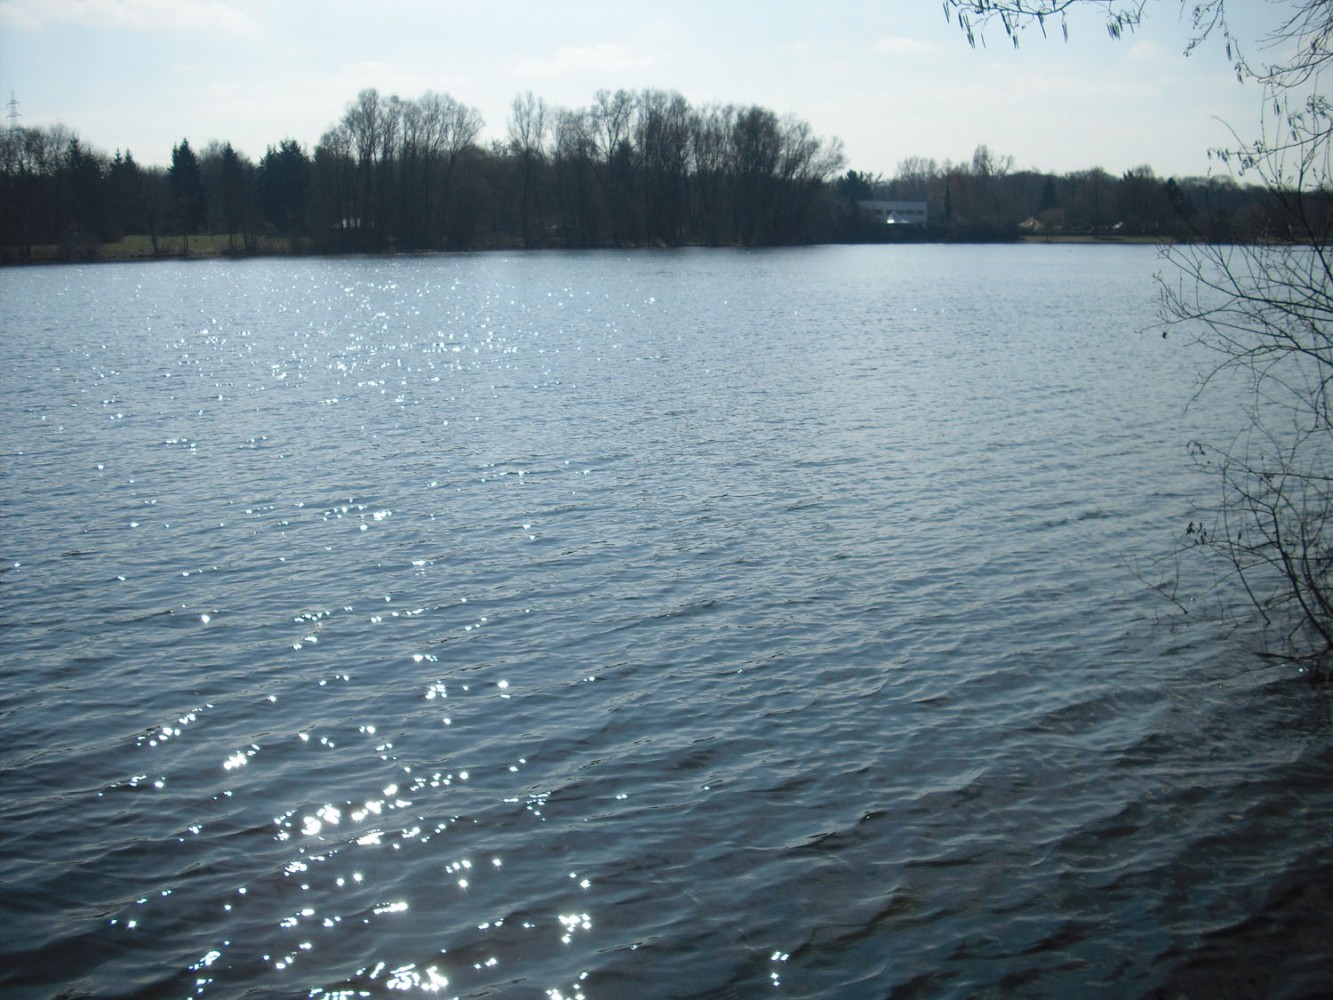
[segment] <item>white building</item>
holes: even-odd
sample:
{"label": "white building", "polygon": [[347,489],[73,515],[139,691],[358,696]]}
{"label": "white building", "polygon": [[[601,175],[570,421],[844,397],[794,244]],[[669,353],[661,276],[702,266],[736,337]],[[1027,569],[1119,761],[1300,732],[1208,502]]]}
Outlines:
{"label": "white building", "polygon": [[870,200],[858,201],[858,207],[864,216],[875,222],[892,225],[898,224],[925,225],[927,221],[927,203],[923,201],[917,202]]}

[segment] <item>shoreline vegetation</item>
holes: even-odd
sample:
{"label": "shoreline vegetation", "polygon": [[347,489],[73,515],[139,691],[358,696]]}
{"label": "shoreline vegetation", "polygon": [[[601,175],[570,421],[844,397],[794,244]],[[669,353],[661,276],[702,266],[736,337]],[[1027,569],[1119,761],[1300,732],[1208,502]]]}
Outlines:
{"label": "shoreline vegetation", "polygon": [[[128,236],[110,243],[87,244],[77,247],[54,245],[35,245],[24,259],[13,259],[0,249],[0,266],[178,261],[235,260],[269,257],[364,256],[360,251],[334,252],[314,250],[301,241],[277,237],[262,238],[250,249],[230,248],[226,234],[200,234],[190,238],[188,254],[184,250],[182,237],[160,237],[156,252],[146,236]],[[1078,234],[1054,234],[1047,236],[1023,235],[1004,240],[968,241],[973,244],[1102,246],[1113,245],[1169,245],[1180,241],[1163,237]],[[380,251],[369,255],[493,252],[525,252],[529,250],[589,249],[620,250],[705,248],[704,244],[653,245],[573,248],[554,243],[544,247],[526,247],[520,244],[476,246],[457,250],[420,250]],[[923,234],[912,240],[838,241],[795,245],[847,245],[894,244],[941,245],[963,242]],[[741,244],[716,244],[706,248],[742,248]]]}
{"label": "shoreline vegetation", "polygon": [[[1266,243],[1292,240],[1282,227],[1282,192],[1238,183],[1230,177],[1160,178],[1146,165],[1115,176],[1097,167],[1061,175],[1016,168],[1014,158],[979,145],[965,161],[904,158],[892,177],[848,169],[840,140],[820,137],[806,121],[757,106],[692,105],[679,93],[659,90],[599,92],[586,108],[555,108],[529,92],[514,98],[505,140],[481,142],[482,115],[442,93],[406,100],[370,89],[360,92],[311,150],[287,138],[253,161],[226,142],[212,141],[198,153],[185,138],[172,149],[170,167],[141,166],[128,149],[109,155],[88,147],[65,125],[30,128],[12,124],[0,132],[0,264],[294,255],[409,253],[434,251],[893,243]],[[882,205],[910,204],[925,224],[885,224]]]}

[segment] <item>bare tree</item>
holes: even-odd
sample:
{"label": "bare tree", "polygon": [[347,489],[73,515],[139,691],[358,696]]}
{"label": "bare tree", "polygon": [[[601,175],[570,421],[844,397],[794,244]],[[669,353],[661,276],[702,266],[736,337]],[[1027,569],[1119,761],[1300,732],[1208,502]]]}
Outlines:
{"label": "bare tree", "polygon": [[829,179],[845,167],[845,157],[841,140],[836,138],[826,141],[815,135],[810,124],[792,115],[785,115],[781,121],[781,150],[777,168],[779,183],[776,193],[776,235],[780,241],[796,241],[810,229],[808,215],[815,205],[815,195]]}
{"label": "bare tree", "polygon": [[348,249],[360,231],[361,215],[357,195],[355,156],[351,133],[344,121],[325,131],[315,149],[312,167],[312,212],[317,221],[315,234],[318,241],[340,250]]}
{"label": "bare tree", "polygon": [[731,106],[711,106],[694,112],[691,122],[691,167],[694,179],[694,197],[691,209],[694,219],[694,227],[710,245],[718,245],[728,235],[725,224],[726,180],[729,169],[729,145],[737,110]]}
{"label": "bare tree", "polygon": [[[1207,384],[1232,386],[1235,374],[1243,387],[1243,432],[1231,439],[1190,444],[1196,461],[1219,476],[1218,498],[1186,527],[1186,542],[1223,559],[1265,621],[1281,628],[1283,652],[1301,658],[1322,677],[1333,674],[1333,282],[1333,107],[1322,93],[1321,73],[1333,59],[1333,4],[1326,0],[1291,0],[1284,18],[1268,38],[1240,39],[1233,30],[1227,0],[1183,4],[1194,30],[1190,48],[1220,37],[1239,77],[1261,85],[1264,111],[1252,138],[1235,132],[1232,147],[1215,152],[1238,176],[1259,184],[1267,193],[1264,213],[1252,222],[1253,238],[1240,244],[1203,239],[1164,250],[1172,267],[1160,282],[1164,335],[1178,331],[1214,358]],[[1146,5],[1136,0],[945,0],[946,15],[955,16],[972,43],[985,23],[998,21],[1014,44],[1025,27],[1059,18],[1076,5],[1100,8],[1114,37],[1137,26]]]}
{"label": "bare tree", "polygon": [[[1069,38],[1067,15],[1071,9],[1083,7],[1097,9],[1105,13],[1107,33],[1115,39],[1134,29],[1140,22],[1147,0],[943,0],[944,16],[956,21],[971,46],[984,41],[982,30],[987,24],[998,21],[1010,42],[1017,48],[1023,29],[1034,25],[1046,36],[1050,22],[1057,23],[1064,38]],[[1202,7],[1220,6],[1221,0],[1213,0]]]}
{"label": "bare tree", "polygon": [[456,100],[450,96],[427,93],[418,102],[424,114],[439,123],[435,143],[432,148],[435,165],[434,180],[436,191],[435,199],[441,214],[440,230],[446,239],[451,239],[452,223],[457,192],[455,181],[459,163],[465,151],[473,146],[485,123],[479,111]]}
{"label": "bare tree", "polygon": [[1271,227],[1252,242],[1237,245],[1204,242],[1170,247],[1164,252],[1176,268],[1173,277],[1162,282],[1161,295],[1167,330],[1178,329],[1215,358],[1211,379],[1238,372],[1245,388],[1245,431],[1231,441],[1191,443],[1196,462],[1221,476],[1222,492],[1198,525],[1191,523],[1188,540],[1222,556],[1238,574],[1246,592],[1267,622],[1284,626],[1287,649],[1329,672],[1328,654],[1333,653],[1333,377],[1333,208],[1329,187],[1328,119],[1307,111],[1291,115],[1277,144],[1251,143],[1243,156],[1246,171],[1257,172],[1276,199],[1280,211],[1261,220]]}
{"label": "bare tree", "polygon": [[361,240],[368,240],[377,248],[383,246],[386,239],[385,196],[387,160],[397,133],[395,117],[397,98],[384,99],[373,87],[360,92],[345,112],[340,127],[347,141],[355,171],[355,213],[344,223],[352,226]]}
{"label": "bare tree", "polygon": [[[548,127],[545,101],[528,91],[513,99],[509,130],[510,149],[518,159],[521,179],[520,214],[523,242],[525,246],[533,246],[530,207],[534,199],[538,172],[545,159],[545,143]],[[539,231],[544,230],[544,217],[539,193],[535,199]]]}
{"label": "bare tree", "polygon": [[596,160],[596,149],[591,127],[591,115],[585,110],[559,109],[555,114],[553,129],[554,140],[553,160],[556,177],[556,189],[565,242],[573,246],[592,246],[596,241],[598,213],[593,172]]}
{"label": "bare tree", "polygon": [[932,188],[940,175],[939,167],[935,160],[916,156],[912,156],[900,161],[893,182],[895,196],[903,199],[925,201],[930,196]]}
{"label": "bare tree", "polygon": [[591,114],[592,130],[605,172],[604,185],[608,195],[613,243],[620,244],[629,237],[628,204],[632,182],[630,156],[631,127],[634,110],[634,97],[628,92],[622,89],[614,92],[603,90],[597,92]]}
{"label": "bare tree", "polygon": [[776,188],[775,177],[781,152],[782,140],[778,118],[771,110],[757,106],[751,106],[739,112],[733,124],[730,149],[733,196],[734,227],[737,239],[744,244],[764,243],[772,239],[771,224],[772,196]]}
{"label": "bare tree", "polygon": [[680,93],[646,89],[639,96],[636,132],[641,195],[644,208],[644,224],[647,239],[672,244],[678,242],[685,224],[690,122],[689,104]]}

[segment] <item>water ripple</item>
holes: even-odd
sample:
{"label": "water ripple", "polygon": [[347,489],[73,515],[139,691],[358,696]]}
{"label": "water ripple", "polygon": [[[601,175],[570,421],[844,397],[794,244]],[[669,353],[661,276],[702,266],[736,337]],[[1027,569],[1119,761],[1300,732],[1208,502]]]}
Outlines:
{"label": "water ripple", "polygon": [[8,995],[485,994],[527,997],[1140,994],[1314,995],[1329,989],[1329,868],[1320,860],[1333,803],[1330,707],[1301,680],[1248,656],[1250,636],[1164,606],[1128,567],[1159,552],[1203,485],[1183,463],[1182,442],[1230,417],[1188,400],[1195,361],[1174,344],[1136,333],[1151,322],[1152,251],[1129,247],[886,248],[495,255],[22,269],[0,272],[5,444],[0,460],[3,784],[1,984]]}

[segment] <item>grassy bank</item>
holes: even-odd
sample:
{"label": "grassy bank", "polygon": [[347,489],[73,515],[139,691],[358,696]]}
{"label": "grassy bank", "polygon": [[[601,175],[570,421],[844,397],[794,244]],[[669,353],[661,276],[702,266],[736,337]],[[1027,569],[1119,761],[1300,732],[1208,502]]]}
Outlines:
{"label": "grassy bank", "polygon": [[1152,245],[1180,242],[1176,239],[1158,236],[1140,235],[1119,236],[1115,235],[1097,236],[1086,234],[1079,235],[1026,235],[1019,238],[1019,242],[1026,244],[1066,244],[1077,245],[1100,244]]}
{"label": "grassy bank", "polygon": [[115,262],[163,259],[207,259],[233,256],[280,255],[296,252],[290,241],[284,238],[261,237],[256,241],[253,251],[248,252],[240,239],[233,241],[221,234],[203,234],[189,237],[187,254],[184,239],[178,235],[158,237],[156,249],[148,235],[131,235],[114,242],[102,243],[91,241],[68,244],[34,245],[26,257],[13,247],[0,248],[0,259],[4,264],[83,262]]}

